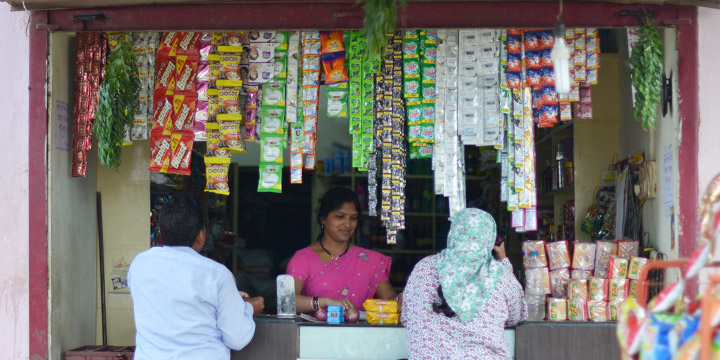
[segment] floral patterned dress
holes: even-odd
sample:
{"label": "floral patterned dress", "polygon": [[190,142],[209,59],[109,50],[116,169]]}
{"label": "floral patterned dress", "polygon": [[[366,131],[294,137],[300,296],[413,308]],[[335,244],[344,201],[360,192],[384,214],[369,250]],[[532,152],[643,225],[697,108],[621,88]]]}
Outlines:
{"label": "floral patterned dress", "polygon": [[500,262],[504,271],[486,302],[473,318],[467,322],[460,321],[458,317],[449,318],[442,314],[435,313],[431,305],[440,301],[436,290],[440,283],[436,266],[436,255],[423,258],[414,268],[403,293],[403,306],[401,319],[408,332],[409,359],[512,359],[504,333],[504,327],[516,325],[527,318],[528,312],[522,288],[512,272],[512,266],[506,257]]}

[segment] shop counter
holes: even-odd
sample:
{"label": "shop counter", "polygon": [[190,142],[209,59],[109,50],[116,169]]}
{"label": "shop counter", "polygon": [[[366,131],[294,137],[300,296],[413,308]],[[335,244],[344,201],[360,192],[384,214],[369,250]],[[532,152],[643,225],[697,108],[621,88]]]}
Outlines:
{"label": "shop counter", "polygon": [[[261,359],[295,360],[326,359],[406,359],[408,355],[406,329],[401,325],[371,325],[364,322],[335,325],[313,323],[298,318],[280,318],[270,315],[256,316],[256,332],[251,342],[243,350],[231,352],[233,360]],[[619,353],[615,322],[567,322],[529,321],[505,330],[505,336],[515,359],[520,360],[549,359],[557,360],[568,359],[618,359]]]}
{"label": "shop counter", "polygon": [[[401,325],[371,325],[363,321],[353,324],[347,323],[336,325],[314,323],[303,320],[298,317],[289,319],[266,315],[255,317],[256,323],[256,332],[251,342],[242,350],[232,352],[232,359],[286,359],[290,360],[343,359],[387,359],[394,360],[408,358],[407,339],[407,330]],[[515,338],[515,329],[506,329],[505,334],[511,350],[514,350]]]}
{"label": "shop counter", "polygon": [[555,360],[574,359],[595,360],[620,359],[619,348],[616,332],[616,322],[577,322],[527,321],[515,327],[515,360],[551,359]]}

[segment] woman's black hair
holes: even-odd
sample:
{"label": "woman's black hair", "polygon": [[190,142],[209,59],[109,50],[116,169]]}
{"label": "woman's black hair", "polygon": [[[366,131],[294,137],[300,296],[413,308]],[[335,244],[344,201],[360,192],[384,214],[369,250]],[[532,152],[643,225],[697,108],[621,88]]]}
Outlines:
{"label": "woman's black hair", "polygon": [[442,290],[442,285],[438,285],[437,290],[438,295],[440,299],[440,303],[435,302],[432,305],[433,310],[435,313],[442,314],[449,318],[455,317],[457,313],[455,313],[447,302]]}
{"label": "woman's black hair", "polygon": [[177,193],[160,209],[158,219],[161,237],[163,245],[172,246],[192,246],[199,232],[206,227],[206,218],[198,198],[190,194],[184,193]]}
{"label": "woman's black hair", "polygon": [[[361,212],[361,206],[359,200],[353,191],[345,187],[338,186],[332,188],[325,193],[321,200],[320,208],[317,217],[317,221],[319,225],[322,225],[322,220],[326,218],[329,213],[340,208],[344,204],[352,201],[359,215]],[[320,241],[324,235],[324,231],[321,231],[316,240]]]}

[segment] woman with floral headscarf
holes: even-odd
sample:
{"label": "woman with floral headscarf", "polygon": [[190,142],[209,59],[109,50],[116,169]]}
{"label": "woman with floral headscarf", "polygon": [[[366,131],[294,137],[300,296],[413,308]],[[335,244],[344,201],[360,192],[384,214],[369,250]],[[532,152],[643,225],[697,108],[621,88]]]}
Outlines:
{"label": "woman with floral headscarf", "polygon": [[[408,332],[409,359],[512,359],[504,333],[505,326],[513,326],[527,318],[527,307],[521,286],[513,274],[511,265],[505,254],[504,244],[495,247],[496,225],[491,215],[479,209],[469,208],[460,211],[452,217],[447,248],[437,254],[422,259],[413,270],[404,291],[402,321]],[[492,250],[496,251],[497,261],[492,254]]]}

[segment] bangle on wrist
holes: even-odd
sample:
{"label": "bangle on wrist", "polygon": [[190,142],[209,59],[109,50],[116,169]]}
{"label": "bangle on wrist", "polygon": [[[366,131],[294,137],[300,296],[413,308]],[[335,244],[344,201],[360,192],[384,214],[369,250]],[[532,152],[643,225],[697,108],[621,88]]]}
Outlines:
{"label": "bangle on wrist", "polygon": [[312,305],[313,311],[317,311],[319,308],[319,298],[318,296],[314,296],[312,299]]}

